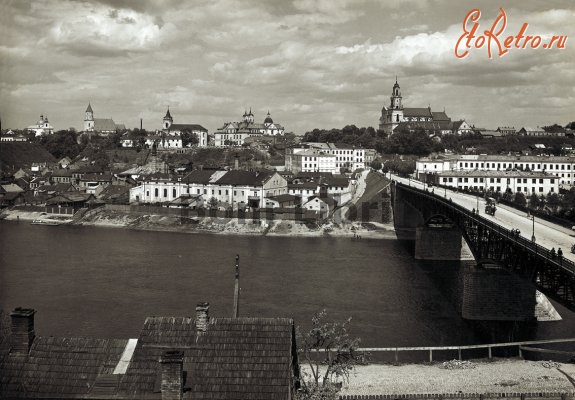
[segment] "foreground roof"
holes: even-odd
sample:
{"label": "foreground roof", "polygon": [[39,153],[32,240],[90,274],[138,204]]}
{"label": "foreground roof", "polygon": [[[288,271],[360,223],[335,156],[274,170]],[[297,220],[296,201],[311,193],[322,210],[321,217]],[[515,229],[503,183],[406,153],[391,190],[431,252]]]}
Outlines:
{"label": "foreground roof", "polygon": [[0,398],[40,398],[161,399],[162,367],[159,361],[168,350],[181,352],[183,359],[183,398],[196,400],[209,399],[291,399],[298,373],[293,320],[285,318],[212,318],[207,320],[207,329],[198,332],[195,319],[187,317],[147,317],[138,339],[105,339],[36,337],[29,352],[25,354],[9,354],[0,352]]}

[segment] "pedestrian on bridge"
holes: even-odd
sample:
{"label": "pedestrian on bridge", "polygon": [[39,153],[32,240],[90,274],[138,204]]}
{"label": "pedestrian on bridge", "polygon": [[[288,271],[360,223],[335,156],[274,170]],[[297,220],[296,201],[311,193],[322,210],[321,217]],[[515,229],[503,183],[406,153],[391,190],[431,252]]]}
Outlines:
{"label": "pedestrian on bridge", "polygon": [[561,263],[562,261],[563,253],[561,248],[558,248],[557,253],[558,257],[560,261]]}
{"label": "pedestrian on bridge", "polygon": [[552,259],[555,259],[556,255],[556,252],[554,247],[553,247],[550,252],[550,255]]}

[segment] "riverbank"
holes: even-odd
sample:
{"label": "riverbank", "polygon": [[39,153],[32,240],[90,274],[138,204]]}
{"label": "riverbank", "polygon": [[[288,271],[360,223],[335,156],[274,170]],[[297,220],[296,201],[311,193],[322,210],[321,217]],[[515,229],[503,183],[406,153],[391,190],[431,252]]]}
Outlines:
{"label": "riverbank", "polygon": [[56,221],[67,224],[88,226],[156,231],[165,231],[187,233],[204,233],[228,235],[256,235],[302,237],[346,237],[358,239],[396,239],[393,224],[370,223],[361,223],[357,222],[340,224],[330,223],[306,223],[298,221],[266,220],[256,221],[233,218],[217,218],[213,217],[187,218],[170,215],[161,215],[138,213],[130,213],[103,209],[99,212],[80,219],[76,221],[67,216],[54,216],[44,213],[13,209],[4,211],[6,220],[31,222],[35,220]]}
{"label": "riverbank", "polygon": [[[443,363],[407,364],[400,365],[376,364],[356,367],[350,374],[348,382],[344,382],[339,395],[354,398],[358,396],[394,395],[406,398],[418,397],[439,398],[445,397],[460,398],[477,398],[481,395],[493,397],[519,398],[523,396],[532,397],[561,398],[560,394],[565,394],[569,400],[575,397],[575,365],[550,361],[528,361],[520,359],[493,359],[491,360],[450,361]],[[302,366],[304,372],[309,368]]]}

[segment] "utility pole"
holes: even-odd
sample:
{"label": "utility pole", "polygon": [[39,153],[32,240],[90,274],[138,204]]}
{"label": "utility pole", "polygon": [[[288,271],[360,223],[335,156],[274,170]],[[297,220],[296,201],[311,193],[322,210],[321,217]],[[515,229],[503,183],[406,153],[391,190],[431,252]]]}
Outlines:
{"label": "utility pole", "polygon": [[240,292],[239,281],[239,255],[236,255],[235,274],[235,280],[234,297],[233,314],[233,318],[238,318],[239,314],[239,296]]}
{"label": "utility pole", "polygon": [[536,239],[534,231],[535,225],[535,217],[533,213],[532,215],[532,237],[531,239],[534,244],[536,240]]}

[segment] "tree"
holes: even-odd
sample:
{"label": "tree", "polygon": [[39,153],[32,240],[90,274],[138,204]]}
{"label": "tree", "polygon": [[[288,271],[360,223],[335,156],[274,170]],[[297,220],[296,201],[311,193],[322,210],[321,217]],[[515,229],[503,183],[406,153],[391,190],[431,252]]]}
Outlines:
{"label": "tree", "polygon": [[372,169],[376,170],[380,170],[382,168],[382,164],[380,160],[373,160],[370,165]]}
{"label": "tree", "polygon": [[533,209],[534,210],[538,209],[540,207],[541,203],[539,196],[535,193],[534,192],[530,195],[529,200],[529,208]]}
{"label": "tree", "polygon": [[210,208],[217,208],[219,202],[218,202],[217,198],[213,197],[212,197],[208,200],[208,204]]}
{"label": "tree", "polygon": [[547,197],[546,202],[554,213],[558,210],[557,209],[561,203],[561,200],[558,194],[554,192],[550,193],[549,193]]}
{"label": "tree", "polygon": [[196,134],[186,129],[181,133],[182,145],[184,147],[190,147],[199,143],[199,140]]}
{"label": "tree", "polygon": [[309,373],[305,372],[302,375],[302,389],[305,398],[334,398],[337,391],[335,380],[341,379],[348,380],[350,372],[358,365],[365,364],[368,359],[368,355],[357,350],[361,339],[351,337],[348,331],[351,318],[342,323],[325,321],[327,314],[324,310],[312,316],[312,325],[309,331],[303,332],[300,327],[297,328],[296,335],[300,353],[309,368]]}
{"label": "tree", "polygon": [[521,207],[525,207],[527,202],[525,195],[521,192],[516,192],[514,198],[513,202],[519,206]]}

